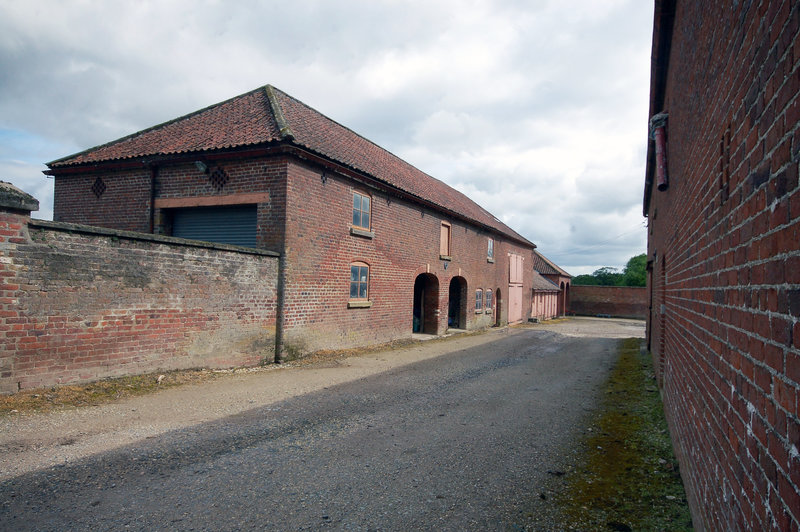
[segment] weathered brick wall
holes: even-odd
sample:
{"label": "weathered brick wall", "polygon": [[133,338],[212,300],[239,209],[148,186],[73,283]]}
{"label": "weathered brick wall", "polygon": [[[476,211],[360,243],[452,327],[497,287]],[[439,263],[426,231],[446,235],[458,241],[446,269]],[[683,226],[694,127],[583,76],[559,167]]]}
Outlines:
{"label": "weathered brick wall", "polygon": [[798,182],[800,146],[800,3],[792,0],[687,2],[678,0],[662,110],[670,112],[667,126],[669,189],[651,192],[649,254],[654,263],[650,278],[654,302],[649,322],[650,344],[659,372],[665,407],[697,528],[711,530],[798,530],[800,523],[800,193]]}
{"label": "weathered brick wall", "polygon": [[[89,168],[83,173],[60,175],[54,182],[54,220],[124,230],[147,232],[162,234],[171,234],[170,209],[187,207],[231,205],[247,203],[258,204],[258,224],[257,241],[260,248],[280,252],[283,238],[286,172],[286,160],[282,157],[264,157],[204,159],[207,169],[204,173],[192,161],[188,161],[111,171],[93,171]],[[215,181],[212,176],[216,170],[222,172],[222,178]],[[151,193],[153,197],[153,212],[151,216]],[[102,180],[102,187],[97,189],[98,180]]]}
{"label": "weathered brick wall", "polygon": [[605,315],[630,318],[646,319],[648,312],[648,294],[645,287],[588,286],[572,285],[570,297],[570,311],[575,314],[582,315]]}
{"label": "weathered brick wall", "polygon": [[[286,162],[284,157],[207,160],[208,169],[205,173],[199,170],[193,162],[165,165],[159,168],[156,180],[155,200],[156,212],[156,232],[171,234],[169,213],[172,208],[245,204],[257,204],[257,244],[259,248],[280,252],[283,239],[286,172]],[[215,171],[222,171],[225,184],[214,186],[212,177]]]}
{"label": "weathered brick wall", "polygon": [[151,180],[151,174],[149,168],[136,168],[113,172],[76,174],[59,177],[54,184],[54,208],[53,217],[55,221],[101,226],[123,230],[145,232],[149,232],[149,219]]}
{"label": "weathered brick wall", "polygon": [[[307,350],[361,345],[411,337],[414,281],[418,275],[428,272],[438,278],[438,333],[447,331],[448,300],[450,281],[455,277],[462,277],[466,283],[466,319],[468,329],[492,326],[496,320],[494,313],[475,312],[475,290],[479,288],[501,293],[502,321],[506,320],[509,279],[509,253],[518,253],[524,256],[522,319],[527,321],[531,310],[532,251],[501,238],[430,210],[365,186],[327,171],[325,183],[321,178],[321,170],[290,161],[287,200],[286,255],[287,259],[286,332],[288,349]],[[370,265],[370,308],[348,308],[349,265],[356,260]],[[353,190],[372,195],[372,239],[351,234]],[[452,223],[452,260],[444,261],[439,259],[440,229],[442,220]],[[494,237],[495,263],[487,261],[487,238]]]}
{"label": "weathered brick wall", "polygon": [[24,214],[0,210],[0,391],[8,393],[27,388],[89,381],[105,377],[191,367],[224,367],[254,365],[273,359],[275,333],[277,258],[269,252],[235,250],[221,246],[200,247],[178,239],[108,231],[51,222],[30,221]]}
{"label": "weathered brick wall", "polygon": [[[56,214],[59,219],[77,219],[99,226],[117,228],[123,224],[113,218],[114,209],[119,208],[123,219],[138,219],[142,228],[149,223],[150,178],[154,178],[153,197],[153,231],[171,235],[171,209],[190,207],[256,203],[258,220],[257,247],[285,253],[285,301],[282,307],[287,352],[290,357],[321,349],[344,348],[407,338],[412,335],[414,282],[418,275],[429,272],[438,282],[438,302],[428,311],[439,313],[433,332],[444,333],[447,329],[450,281],[457,276],[465,283],[464,300],[466,328],[472,329],[508,322],[509,284],[509,253],[523,255],[522,321],[531,316],[532,250],[425,207],[382,192],[328,169],[323,180],[321,167],[281,153],[247,154],[209,154],[205,160],[209,171],[204,172],[191,160],[166,162],[148,169],[119,171],[120,183],[114,182],[118,174],[89,172],[55,179],[63,197],[76,198],[72,204],[56,200]],[[353,309],[349,304],[349,265],[357,260],[370,265],[370,307]],[[372,238],[354,235],[350,233],[354,189],[372,196]],[[452,223],[452,261],[439,259],[440,222]],[[490,290],[501,296],[489,312],[475,310],[475,289]],[[97,199],[90,188],[99,175],[110,187]],[[144,194],[146,201],[135,204],[134,213],[116,197],[127,198]],[[495,263],[487,261],[488,237],[494,238]],[[210,179],[217,168],[225,173],[224,185]],[[92,215],[80,214],[80,201],[86,202]],[[499,321],[496,314],[497,302],[501,308]],[[130,178],[131,173],[140,177],[139,181]]]}

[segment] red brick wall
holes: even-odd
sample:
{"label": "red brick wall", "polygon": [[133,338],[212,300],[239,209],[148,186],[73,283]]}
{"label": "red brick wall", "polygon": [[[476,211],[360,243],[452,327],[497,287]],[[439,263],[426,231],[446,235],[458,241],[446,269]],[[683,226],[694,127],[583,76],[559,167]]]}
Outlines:
{"label": "red brick wall", "polygon": [[[92,173],[60,176],[54,180],[54,206],[53,219],[58,221],[99,226],[123,230],[149,232],[150,186],[150,170],[146,168],[112,172]],[[91,190],[97,179],[101,180],[105,189],[99,197]]]}
{"label": "red brick wall", "polygon": [[190,367],[224,367],[254,365],[274,358],[277,258],[272,256],[190,245],[171,239],[106,231],[113,234],[93,234],[93,230],[50,222],[29,222],[29,217],[0,211],[0,392],[13,392],[20,389],[94,380],[104,377]]}
{"label": "red brick wall", "polygon": [[[169,224],[169,208],[159,208],[159,204],[178,199],[194,200],[196,204],[180,204],[180,206],[219,205],[256,202],[258,207],[257,212],[258,222],[257,239],[258,247],[281,253],[283,240],[286,175],[286,161],[284,157],[265,158],[261,157],[246,159],[226,159],[219,161],[207,160],[209,171],[203,174],[193,163],[162,166],[158,171],[156,193],[156,231],[171,235]],[[224,172],[227,182],[220,188],[216,188],[212,185],[210,177],[213,172],[218,169]],[[255,202],[253,197],[260,197]]]}
{"label": "red brick wall", "polygon": [[[412,328],[413,287],[417,276],[428,271],[437,277],[439,284],[439,333],[446,332],[449,288],[452,277],[461,276],[466,280],[466,308],[467,328],[487,327],[495,323],[493,313],[475,313],[475,289],[501,289],[502,298],[507,298],[509,281],[509,252],[523,254],[524,260],[523,319],[529,318],[532,275],[532,251],[438,213],[367,187],[327,171],[325,183],[321,179],[321,171],[292,161],[289,165],[286,251],[288,268],[287,277],[286,316],[287,345],[290,350],[303,350],[360,345],[410,337]],[[370,299],[373,305],[368,308],[348,308],[349,292],[349,264],[355,260],[370,264]],[[373,239],[351,235],[353,191],[371,194]],[[452,224],[451,261],[439,260],[440,229],[442,220]],[[487,238],[494,237],[495,264],[487,261]],[[507,302],[503,301],[503,316],[507,316]]]}
{"label": "red brick wall", "polygon": [[619,317],[646,319],[648,312],[648,297],[647,290],[643,287],[590,286],[580,286],[572,285],[570,297],[570,311],[575,314],[582,315],[607,315]]}
{"label": "red brick wall", "polygon": [[667,126],[669,189],[652,192],[648,214],[650,229],[648,253],[653,262],[650,283],[654,300],[649,322],[650,346],[657,364],[667,414],[696,526],[710,530],[798,530],[800,526],[800,237],[800,188],[797,183],[800,149],[800,3],[788,0],[765,2],[720,2],[677,2],[663,109],[670,113]]}
{"label": "red brick wall", "polygon": [[[523,254],[523,321],[531,315],[532,250],[419,205],[391,196],[326,169],[323,183],[321,168],[286,155],[254,158],[207,158],[209,173],[204,173],[191,162],[160,164],[155,177],[154,231],[170,235],[170,208],[237,203],[243,196],[262,195],[258,202],[258,247],[280,252],[286,247],[285,317],[285,344],[289,357],[320,349],[351,347],[410,337],[412,332],[413,288],[417,275],[429,272],[439,280],[437,333],[447,331],[448,297],[451,278],[461,276],[466,283],[466,327],[472,329],[496,324],[495,310],[475,312],[475,290],[479,288],[501,294],[501,324],[508,321],[509,253]],[[140,217],[146,226],[151,174],[142,172],[139,183],[127,177],[130,171],[120,172],[121,182],[110,188],[100,199],[119,208],[124,219]],[[370,308],[349,308],[349,265],[357,260],[370,265]],[[373,238],[351,235],[353,190],[372,195]],[[79,219],[102,227],[120,227],[110,212],[97,208],[98,214],[90,218],[80,213],[80,203],[56,202],[58,219]],[[97,174],[88,174],[82,177],[56,176],[57,187],[89,193]],[[440,228],[442,220],[452,224],[452,261],[442,261],[439,257]],[[129,207],[114,197],[131,198],[146,191],[148,202],[135,204],[136,216],[124,210]],[[208,175],[220,167],[228,178],[223,187],[213,187]],[[487,239],[494,238],[495,263],[487,262]],[[113,174],[103,174],[105,183],[115,183]]]}
{"label": "red brick wall", "polygon": [[[282,246],[284,221],[286,160],[281,157],[267,158],[231,159],[218,160],[204,159],[209,169],[205,173],[198,169],[193,161],[155,166],[153,229],[155,233],[170,235],[170,207],[187,207],[257,202],[258,208],[258,231],[257,236],[259,247],[280,252]],[[58,175],[55,179],[54,220],[124,230],[150,232],[151,169],[147,168],[138,169]],[[210,176],[217,169],[223,171],[228,180],[218,189],[212,183]],[[106,188],[100,197],[95,196],[92,187],[98,178],[102,180]],[[194,199],[195,203],[179,204],[174,201],[181,199]],[[170,201],[169,206],[160,205]]]}

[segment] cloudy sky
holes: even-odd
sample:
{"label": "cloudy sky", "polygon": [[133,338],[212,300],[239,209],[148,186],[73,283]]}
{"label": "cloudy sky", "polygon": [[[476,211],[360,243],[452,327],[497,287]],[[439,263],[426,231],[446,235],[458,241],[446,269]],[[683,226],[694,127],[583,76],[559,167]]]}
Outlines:
{"label": "cloudy sky", "polygon": [[11,182],[37,197],[43,205],[37,217],[52,218],[53,181],[43,176],[44,163],[120,137],[270,83],[389,150],[424,171],[462,191],[533,242],[541,252],[573,274],[589,273],[602,266],[622,267],[631,256],[645,252],[646,232],[641,214],[647,135],[647,110],[653,5],[645,0],[342,0],[246,1],[160,0],[156,1],[0,0],[0,180]]}

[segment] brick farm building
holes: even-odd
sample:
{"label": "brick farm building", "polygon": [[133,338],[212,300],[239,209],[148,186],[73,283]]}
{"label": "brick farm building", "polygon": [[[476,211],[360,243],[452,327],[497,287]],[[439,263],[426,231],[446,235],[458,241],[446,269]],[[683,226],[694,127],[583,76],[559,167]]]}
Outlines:
{"label": "brick farm building", "polygon": [[418,333],[441,334],[450,329],[471,329],[522,321],[530,318],[534,245],[462,194],[272,86],[267,86],[112,142],[50,163],[47,172],[55,181],[54,221],[251,247],[280,254],[277,282],[276,355],[280,358],[318,350],[381,343]]}
{"label": "brick farm building", "polygon": [[650,106],[650,138],[643,210],[649,221],[648,262],[649,313],[647,339],[653,356],[675,449],[680,463],[695,526],[702,530],[799,530],[800,522],[800,192],[797,181],[800,158],[800,3],[790,0],[756,1],[709,1],[655,0]]}

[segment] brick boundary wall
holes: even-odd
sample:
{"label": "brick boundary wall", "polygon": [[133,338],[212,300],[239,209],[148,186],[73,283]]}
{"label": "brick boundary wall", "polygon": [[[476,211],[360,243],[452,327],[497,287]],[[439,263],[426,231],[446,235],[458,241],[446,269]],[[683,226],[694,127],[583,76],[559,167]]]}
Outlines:
{"label": "brick boundary wall", "polygon": [[9,185],[0,182],[0,370],[0,393],[13,393],[22,389],[85,382],[102,378],[164,370],[203,367],[217,368],[255,365],[273,359],[276,309],[277,253],[188,241],[182,239],[62,223],[29,219],[30,205],[8,200]]}
{"label": "brick boundary wall", "polygon": [[570,294],[569,309],[572,314],[592,316],[603,315],[618,317],[641,319],[646,319],[648,314],[648,295],[645,287],[588,286],[572,285]]}

